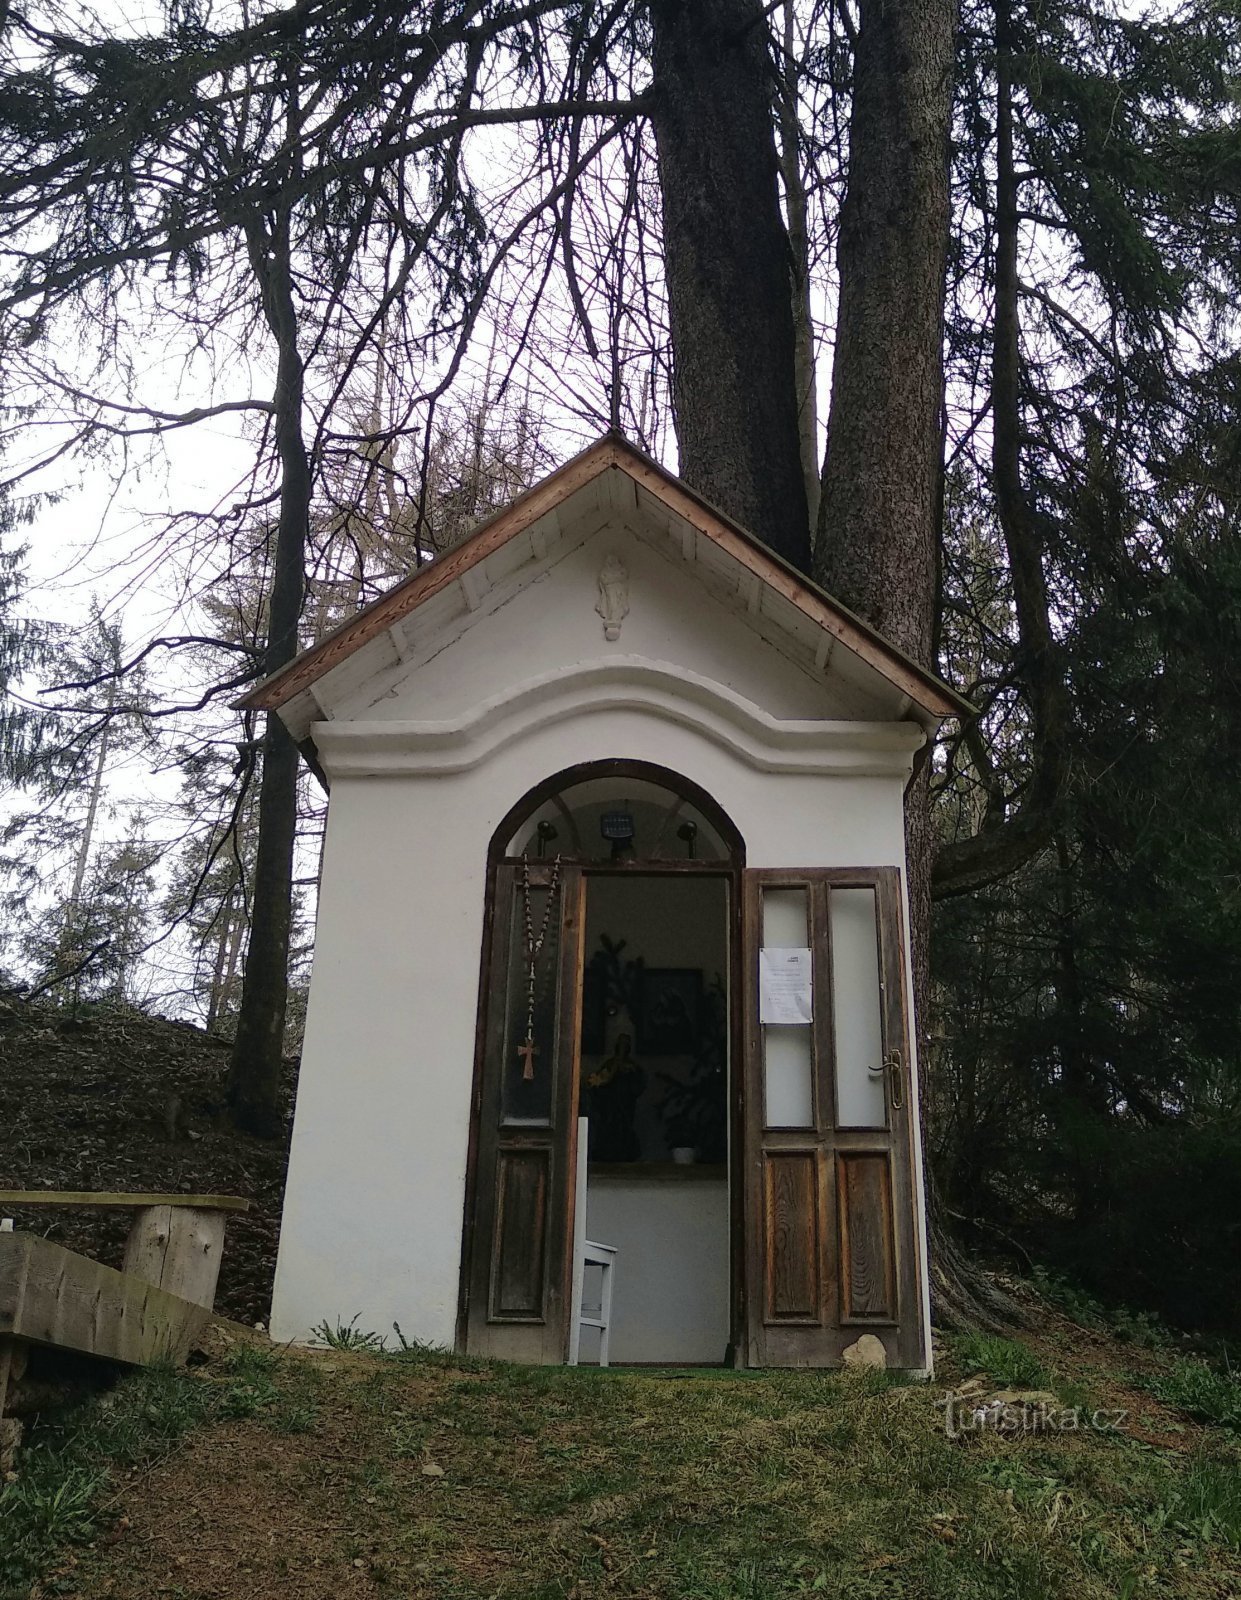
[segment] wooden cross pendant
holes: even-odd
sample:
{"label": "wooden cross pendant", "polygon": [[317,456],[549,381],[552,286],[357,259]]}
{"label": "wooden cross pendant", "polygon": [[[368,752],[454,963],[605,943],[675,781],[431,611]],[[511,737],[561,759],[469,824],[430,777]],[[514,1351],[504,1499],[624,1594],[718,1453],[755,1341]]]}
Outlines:
{"label": "wooden cross pendant", "polygon": [[517,1052],[523,1060],[523,1068],[522,1077],[524,1081],[532,1081],[534,1076],[533,1058],[539,1052],[532,1037],[528,1037],[523,1044],[519,1046]]}

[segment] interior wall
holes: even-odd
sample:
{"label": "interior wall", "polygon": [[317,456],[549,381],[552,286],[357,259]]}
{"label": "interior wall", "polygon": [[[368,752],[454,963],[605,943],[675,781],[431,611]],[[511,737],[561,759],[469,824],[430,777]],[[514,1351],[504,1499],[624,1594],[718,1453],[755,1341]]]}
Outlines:
{"label": "interior wall", "polygon": [[[696,1174],[691,1178],[588,1178],[586,1235],[593,1241],[617,1247],[609,1358],[612,1363],[722,1363],[729,1335],[729,1202],[727,1178]],[[595,1360],[596,1348],[583,1335],[582,1360]]]}
{"label": "interior wall", "polygon": [[629,958],[640,955],[650,967],[701,967],[708,982],[716,972],[726,981],[728,968],[727,880],[721,877],[641,876],[635,871],[633,876],[608,875],[590,876],[587,881],[586,960],[599,948],[600,934],[631,939],[625,955]]}

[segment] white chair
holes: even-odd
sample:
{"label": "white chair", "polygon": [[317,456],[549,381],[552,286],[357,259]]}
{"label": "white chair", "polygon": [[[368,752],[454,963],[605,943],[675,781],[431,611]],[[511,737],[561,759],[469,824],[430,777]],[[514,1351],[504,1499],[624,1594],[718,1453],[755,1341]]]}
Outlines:
{"label": "white chair", "polygon": [[[578,1129],[571,1321],[568,1365],[579,1365],[581,1329],[587,1327],[599,1329],[599,1367],[608,1367],[609,1330],[613,1294],[612,1279],[617,1248],[588,1241],[585,1237],[587,1189],[588,1119],[578,1118]],[[601,1271],[600,1303],[585,1305],[583,1301],[586,1267],[598,1267]]]}

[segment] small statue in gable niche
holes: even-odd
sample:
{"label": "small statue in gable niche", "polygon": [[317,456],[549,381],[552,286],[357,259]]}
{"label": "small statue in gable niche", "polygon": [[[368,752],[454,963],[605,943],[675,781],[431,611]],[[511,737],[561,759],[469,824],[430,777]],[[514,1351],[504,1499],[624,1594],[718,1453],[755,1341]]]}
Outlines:
{"label": "small statue in gable niche", "polygon": [[629,612],[629,580],[627,568],[616,554],[609,554],[602,565],[598,578],[599,598],[595,610],[603,621],[605,639],[612,643],[619,638],[623,620]]}

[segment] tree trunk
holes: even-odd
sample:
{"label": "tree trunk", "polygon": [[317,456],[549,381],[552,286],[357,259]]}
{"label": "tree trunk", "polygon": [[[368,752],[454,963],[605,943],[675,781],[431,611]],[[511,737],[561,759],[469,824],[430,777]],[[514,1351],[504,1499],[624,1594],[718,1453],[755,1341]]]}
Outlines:
{"label": "tree trunk", "polygon": [[108,756],[113,725],[112,720],[117,684],[113,678],[108,687],[107,717],[100,738],[86,816],[79,842],[68,908],[68,917],[71,923],[76,921],[82,898]]}
{"label": "tree trunk", "polygon": [[855,55],[847,188],[841,216],[839,247],[840,283],[833,378],[816,546],[816,574],[826,587],[919,663],[930,666],[935,587],[945,265],[949,230],[948,150],[955,15],[951,0],[863,0]]}
{"label": "tree trunk", "polygon": [[795,381],[801,463],[806,492],[808,522],[812,529],[816,526],[820,499],[820,478],[814,326],[810,293],[810,250],[806,194],[801,172],[798,103],[800,71],[793,0],[784,0],[783,65],[779,90],[779,158],[788,222],[792,308],[794,324]]}
{"label": "tree trunk", "polygon": [[[815,554],[815,574],[825,586],[918,663],[934,667],[934,631],[941,512],[944,288],[949,226],[949,149],[955,16],[953,0],[862,0],[855,55],[847,191],[842,211],[839,248],[840,285],[832,389]],[[929,1058],[925,1026],[930,1000],[929,947],[933,830],[929,804],[929,763],[922,764],[906,792],[906,834],[912,945],[914,1017],[923,1071]],[[933,1180],[929,1184],[933,1298],[939,1325],[994,1324],[1010,1311],[966,1261],[950,1236]]]}
{"label": "tree trunk", "polygon": [[808,571],[810,551],[806,497],[799,447],[795,347],[788,237],[780,214],[773,120],[773,71],[768,59],[766,20],[761,0],[652,0],[653,74],[652,110],[661,185],[665,263],[673,353],[673,390],[681,473],[688,482],[795,566]]}
{"label": "tree trunk", "polygon": [[234,891],[231,887],[226,893],[220,912],[220,930],[213,967],[205,1026],[206,1033],[214,1033],[224,1008],[228,982],[231,978],[236,946],[234,939]]}
{"label": "tree trunk", "polygon": [[[816,548],[816,574],[826,587],[917,662],[932,667],[940,492],[944,277],[949,228],[948,148],[955,11],[951,0],[863,0],[855,54],[847,191],[842,211],[839,248],[840,287],[831,401]],[[916,1016],[925,1016],[928,1000],[930,826],[925,768],[910,786],[907,819]]]}
{"label": "tree trunk", "polygon": [[[266,1137],[276,1137],[282,1129],[281,1085],[297,800],[298,750],[277,714],[270,714],[264,738],[249,946],[227,1087],[230,1110],[238,1128]],[[280,507],[269,608],[269,634],[264,666],[269,675],[296,655],[304,589],[304,569],[311,486],[309,464],[302,433],[304,374],[293,298],[288,214],[283,213],[267,237],[255,226],[249,237],[251,263],[262,288],[264,315],[277,343],[276,437],[281,473]]]}

